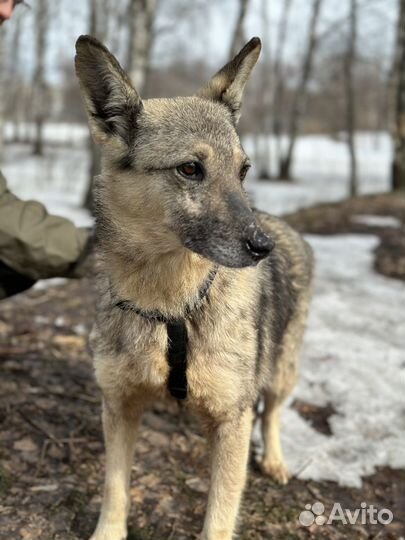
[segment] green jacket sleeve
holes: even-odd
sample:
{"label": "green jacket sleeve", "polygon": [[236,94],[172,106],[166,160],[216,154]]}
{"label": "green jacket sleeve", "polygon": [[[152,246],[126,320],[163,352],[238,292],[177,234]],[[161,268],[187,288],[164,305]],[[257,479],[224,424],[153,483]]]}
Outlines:
{"label": "green jacket sleeve", "polygon": [[16,271],[35,280],[56,277],[69,276],[75,263],[81,258],[89,239],[89,232],[84,228],[77,228],[72,222],[65,218],[49,215],[45,207],[40,203],[33,201],[22,201],[11,193],[8,189],[5,179],[0,172],[0,260]]}

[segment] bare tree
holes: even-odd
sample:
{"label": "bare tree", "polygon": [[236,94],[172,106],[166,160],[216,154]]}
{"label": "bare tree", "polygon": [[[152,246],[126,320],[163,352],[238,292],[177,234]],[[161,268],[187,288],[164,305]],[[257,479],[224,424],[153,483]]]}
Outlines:
{"label": "bare tree", "polygon": [[284,0],[283,7],[278,32],[278,36],[275,53],[273,76],[273,101],[272,105],[273,115],[273,125],[272,127],[276,142],[276,150],[278,158],[280,161],[281,153],[281,134],[283,133],[282,118],[284,81],[283,72],[283,57],[287,34],[288,21],[292,0]]}
{"label": "bare tree", "polygon": [[107,10],[106,26],[103,30],[104,34],[108,36],[109,47],[111,52],[116,56],[120,57],[124,54],[128,54],[128,37],[129,27],[128,20],[129,4],[131,0],[102,0],[106,3],[108,3]]}
{"label": "bare tree", "polygon": [[[101,157],[99,148],[94,142],[92,138],[90,138],[89,146],[90,146],[89,178],[88,185],[83,205],[86,208],[91,211],[93,210],[93,195],[94,177],[100,173],[101,167]],[[101,22],[99,16],[101,7],[107,7],[100,5],[100,0],[90,0],[89,21],[89,34],[94,37],[96,37],[102,41],[105,39],[106,26],[104,25],[101,31]],[[105,17],[104,20],[109,18]]]}
{"label": "bare tree", "polygon": [[349,35],[347,49],[344,62],[345,80],[346,108],[346,122],[347,140],[350,159],[350,173],[349,182],[350,196],[356,196],[358,191],[357,164],[355,146],[356,116],[355,82],[354,78],[356,55],[357,25],[357,4],[356,0],[350,0],[350,12]]}
{"label": "bare tree", "polygon": [[153,42],[153,26],[158,5],[158,0],[130,0],[129,11],[129,19],[130,27],[129,38],[128,71],[131,79],[137,90],[141,95],[146,85],[146,81],[149,69],[150,55]]}
{"label": "bare tree", "polygon": [[238,16],[235,28],[233,33],[232,38],[230,49],[229,57],[232,58],[236,55],[244,44],[245,39],[244,24],[245,19],[250,0],[239,0],[239,9]]}
{"label": "bare tree", "polygon": [[398,20],[396,44],[394,68],[395,92],[395,126],[393,135],[394,145],[394,155],[392,167],[392,186],[393,190],[405,191],[405,0],[398,0],[399,4],[399,16]]}
{"label": "bare tree", "polygon": [[35,30],[36,52],[36,64],[33,79],[33,103],[34,111],[35,133],[33,152],[34,155],[43,155],[43,126],[46,114],[46,97],[47,87],[45,79],[45,64],[46,38],[48,23],[48,7],[47,0],[38,0],[35,9]]}
{"label": "bare tree", "polygon": [[0,28],[0,96],[4,96],[0,100],[0,161],[3,155],[4,137],[4,125],[5,99],[4,99],[6,87],[6,72],[5,65],[6,61],[5,44],[5,35],[4,28]]}
{"label": "bare tree", "polygon": [[257,163],[258,178],[262,180],[269,180],[271,177],[271,126],[272,101],[273,97],[272,90],[272,71],[271,67],[272,59],[272,55],[270,33],[270,3],[266,0],[261,0],[261,15],[262,27],[261,32],[263,41],[262,60],[260,98],[260,109],[261,113],[258,118],[256,123],[257,127],[255,146],[255,160]]}
{"label": "bare tree", "polygon": [[291,168],[296,141],[299,131],[299,124],[306,105],[307,91],[308,83],[312,69],[314,54],[317,46],[316,29],[320,11],[323,0],[313,0],[312,11],[309,28],[308,39],[307,45],[300,77],[297,89],[295,93],[289,120],[289,143],[287,153],[282,159],[280,165],[279,178],[287,180],[291,179]]}
{"label": "bare tree", "polygon": [[9,60],[8,70],[10,74],[10,80],[8,84],[7,109],[11,113],[12,117],[14,133],[13,134],[13,140],[17,141],[23,139],[22,132],[22,128],[24,116],[24,107],[22,101],[22,97],[24,92],[23,83],[19,74],[19,60],[21,44],[21,24],[22,18],[18,10],[13,17],[13,28],[11,37],[9,43],[9,50],[7,55]]}

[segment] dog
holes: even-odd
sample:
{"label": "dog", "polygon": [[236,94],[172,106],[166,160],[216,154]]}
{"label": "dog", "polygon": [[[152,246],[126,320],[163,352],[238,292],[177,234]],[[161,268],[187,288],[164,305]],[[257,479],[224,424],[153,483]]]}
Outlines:
{"label": "dog", "polygon": [[89,340],[94,353],[95,375],[103,395],[103,425],[106,450],[106,478],[101,514],[92,540],[122,540],[126,538],[131,464],[137,431],[144,409],[157,399],[167,398],[180,400],[202,419],[212,451],[210,485],[206,515],[201,536],[202,540],[230,540],[233,535],[246,474],[255,405],[261,397],[264,403],[261,422],[265,450],[260,465],[264,472],[283,484],[289,479],[280,444],[280,407],[297,380],[297,362],[310,300],[313,259],[309,245],[282,220],[252,209],[242,183],[251,164],[236,133],[244,88],[261,50],[261,41],[255,37],[194,96],[143,101],[115,57],[93,37],[82,36],[77,40],[75,65],[92,135],[102,151],[102,171],[95,188],[96,235],[99,266],[97,281],[99,293],[95,325]]}

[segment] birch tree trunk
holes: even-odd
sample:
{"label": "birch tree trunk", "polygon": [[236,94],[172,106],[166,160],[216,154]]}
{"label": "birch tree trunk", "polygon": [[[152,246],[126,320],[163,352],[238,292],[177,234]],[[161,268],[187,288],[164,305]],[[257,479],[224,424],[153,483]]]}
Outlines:
{"label": "birch tree trunk", "polygon": [[[83,205],[83,206],[92,212],[94,203],[93,198],[94,177],[100,173],[101,167],[101,157],[100,150],[91,137],[90,136],[89,145],[89,151],[90,157],[88,175],[89,173],[88,184]],[[103,35],[100,37],[98,20],[99,4],[98,0],[90,0],[89,23],[89,34],[92,36],[102,40]]]}
{"label": "birch tree trunk", "polygon": [[279,175],[280,179],[291,180],[291,168],[296,141],[299,131],[301,118],[305,109],[307,94],[307,88],[312,69],[314,54],[317,46],[316,29],[320,11],[323,0],[313,0],[312,11],[309,29],[308,40],[299,82],[294,98],[289,121],[289,143],[287,152],[281,161]]}
{"label": "birch tree trunk", "polygon": [[129,18],[130,26],[128,64],[127,69],[131,79],[137,90],[141,96],[145,87],[149,69],[150,55],[153,42],[153,25],[157,9],[158,0],[130,0],[129,11]]}
{"label": "birch tree trunk", "polygon": [[45,64],[46,38],[48,23],[48,9],[47,0],[38,0],[35,9],[35,30],[36,52],[36,63],[33,80],[33,102],[34,114],[35,134],[33,148],[33,154],[38,156],[43,155],[43,126],[46,114],[46,93],[47,89],[45,79]]}
{"label": "birch tree trunk", "polygon": [[270,32],[270,3],[266,0],[262,0],[261,5],[261,12],[262,28],[261,30],[263,42],[262,49],[262,64],[264,67],[261,72],[261,88],[260,93],[262,112],[257,123],[258,132],[256,136],[257,140],[257,161],[258,178],[261,180],[270,180],[271,176],[271,119],[273,95],[272,88],[272,72],[271,68],[272,60],[272,56]]}
{"label": "birch tree trunk", "polygon": [[399,0],[399,15],[397,31],[394,72],[395,88],[395,123],[393,135],[394,149],[394,155],[392,167],[392,189],[396,191],[405,191],[405,0]]}
{"label": "birch tree trunk", "polygon": [[273,91],[273,102],[272,106],[273,114],[272,130],[275,137],[276,153],[280,169],[281,153],[281,136],[283,132],[283,127],[282,122],[283,116],[282,112],[283,108],[283,102],[284,80],[282,71],[284,50],[287,35],[288,21],[292,0],[284,0],[283,8],[278,31],[278,36],[275,54],[274,72],[273,79],[274,90]]}
{"label": "birch tree trunk", "polygon": [[355,88],[354,73],[355,69],[356,53],[357,29],[357,7],[356,0],[351,0],[350,7],[350,16],[348,44],[344,67],[345,71],[346,115],[346,123],[347,139],[350,161],[350,165],[349,188],[351,197],[356,196],[358,192],[357,163],[355,145],[356,117]]}
{"label": "birch tree trunk", "polygon": [[235,29],[234,30],[231,43],[229,57],[231,59],[237,54],[244,44],[245,39],[244,24],[245,19],[247,11],[249,4],[249,0],[239,0],[239,11]]}
{"label": "birch tree trunk", "polygon": [[4,143],[4,120],[5,104],[6,70],[5,62],[6,58],[5,49],[5,35],[4,28],[0,28],[0,97],[0,161],[3,157]]}
{"label": "birch tree trunk", "polygon": [[18,141],[23,140],[21,127],[23,123],[24,116],[24,112],[21,101],[23,90],[23,86],[19,74],[19,59],[21,44],[21,32],[22,34],[21,24],[22,18],[17,11],[13,17],[13,32],[9,43],[10,43],[8,54],[10,75],[9,95],[7,100],[8,108],[12,114],[13,130],[12,141]]}

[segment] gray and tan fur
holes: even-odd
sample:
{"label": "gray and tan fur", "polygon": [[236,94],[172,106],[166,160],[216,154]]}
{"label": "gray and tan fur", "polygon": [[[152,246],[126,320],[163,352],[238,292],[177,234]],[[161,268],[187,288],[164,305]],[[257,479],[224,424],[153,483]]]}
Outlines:
{"label": "gray and tan fur", "polygon": [[[255,405],[261,395],[266,403],[261,422],[265,449],[261,469],[283,484],[289,479],[280,444],[280,406],[296,382],[297,359],[309,303],[312,262],[311,250],[304,240],[283,221],[251,209],[241,181],[249,165],[235,129],[239,116],[244,87],[260,53],[260,40],[255,38],[194,97],[142,100],[114,57],[97,40],[84,36],[77,41],[76,69],[87,110],[92,136],[102,147],[103,165],[96,192],[98,253],[100,258],[99,307],[92,339],[96,377],[103,394],[103,423],[106,447],[106,481],[100,519],[92,540],[123,540],[126,536],[131,466],[136,434],[143,410],[154,400],[169,397],[167,383],[169,368],[166,356],[168,345],[166,325],[115,307],[118,298],[131,301],[142,310],[156,310],[169,317],[183,317],[186,306],[195,306],[186,323],[189,338],[187,374],[189,389],[186,405],[203,419],[212,450],[210,488],[202,540],[231,540],[245,479]],[[197,307],[200,288],[215,265],[219,267],[206,298]]]}

